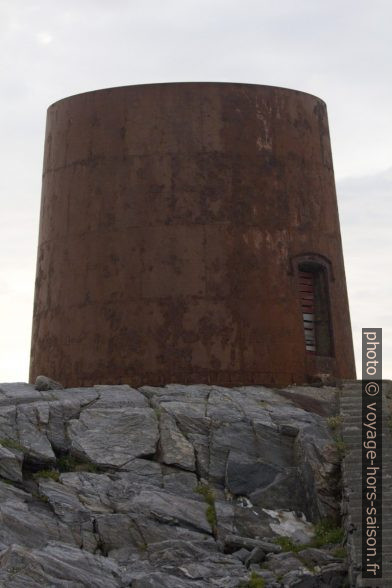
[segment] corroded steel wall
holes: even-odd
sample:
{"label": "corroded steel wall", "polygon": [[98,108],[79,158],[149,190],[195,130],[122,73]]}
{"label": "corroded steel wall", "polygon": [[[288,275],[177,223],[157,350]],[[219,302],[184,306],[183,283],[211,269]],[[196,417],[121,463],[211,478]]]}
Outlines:
{"label": "corroded steel wall", "polygon": [[[305,382],[316,373],[328,371],[342,378],[355,378],[351,330],[326,109],[322,100],[302,92],[266,86],[218,83],[174,83],[133,86],[95,91],[62,99],[48,109],[30,371],[31,382],[41,372],[69,386],[101,383],[160,384],[171,382],[193,383],[282,385]],[[324,358],[306,354],[296,272],[296,258],[306,254],[317,254],[328,261],[330,306],[333,331],[334,358]]]}

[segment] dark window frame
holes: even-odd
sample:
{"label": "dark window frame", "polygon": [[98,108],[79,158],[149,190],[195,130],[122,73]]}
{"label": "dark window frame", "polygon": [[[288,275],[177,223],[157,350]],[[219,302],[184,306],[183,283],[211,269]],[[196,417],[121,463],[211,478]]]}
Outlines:
{"label": "dark window frame", "polygon": [[[335,358],[334,339],[331,307],[330,288],[330,282],[334,280],[331,263],[326,257],[318,254],[310,253],[305,253],[291,258],[289,273],[295,276],[296,288],[300,314],[302,317],[304,340],[304,347],[307,354],[320,357],[329,358]],[[313,293],[314,310],[313,308],[313,319],[308,315],[305,319],[304,300],[302,299],[308,297],[299,291],[304,289],[300,284],[300,280],[307,282],[311,286],[309,291]],[[310,341],[312,328],[313,328],[314,350]],[[306,272],[301,274],[303,278],[300,278],[300,272]],[[313,281],[308,278],[313,277]]]}

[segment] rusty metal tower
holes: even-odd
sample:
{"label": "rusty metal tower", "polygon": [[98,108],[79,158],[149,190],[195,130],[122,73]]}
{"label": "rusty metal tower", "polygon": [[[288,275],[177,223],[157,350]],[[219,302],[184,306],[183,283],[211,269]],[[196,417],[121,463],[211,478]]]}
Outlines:
{"label": "rusty metal tower", "polygon": [[162,384],[171,382],[231,385],[260,384],[278,386],[309,381],[316,373],[327,372],[341,378],[355,378],[354,358],[326,106],[319,98],[299,91],[258,85],[223,83],[168,83],[114,88],[85,93],[58,101],[48,109],[32,341],[30,379],[43,372],[69,386],[103,383]]}

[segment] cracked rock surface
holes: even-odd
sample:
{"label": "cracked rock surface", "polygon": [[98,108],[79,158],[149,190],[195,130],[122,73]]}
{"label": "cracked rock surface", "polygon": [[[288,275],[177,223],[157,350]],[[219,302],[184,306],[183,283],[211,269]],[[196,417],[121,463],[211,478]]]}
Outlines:
{"label": "cracked rock surface", "polygon": [[[36,587],[161,588],[248,587],[252,575],[267,587],[341,587],[346,576],[345,560],[334,556],[335,544],[316,547],[311,543],[317,522],[339,518],[339,459],[326,418],[334,414],[337,390],[333,388],[291,387],[281,391],[259,387],[227,388],[203,385],[170,385],[160,388],[145,386],[137,390],[126,385],[65,389],[37,389],[26,383],[0,384],[0,585],[13,588]],[[283,536],[302,549],[285,552],[275,539]]]}

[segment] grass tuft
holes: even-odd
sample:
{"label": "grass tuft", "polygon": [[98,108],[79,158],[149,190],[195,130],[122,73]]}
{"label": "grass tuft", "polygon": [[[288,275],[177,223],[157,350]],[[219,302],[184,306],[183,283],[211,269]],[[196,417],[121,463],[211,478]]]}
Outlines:
{"label": "grass tuft", "polygon": [[[277,537],[273,540],[282,547],[282,551],[297,553],[304,549],[311,547],[316,548],[320,548],[326,545],[333,544],[341,544],[344,538],[344,529],[336,525],[334,521],[330,519],[324,519],[315,525],[315,536],[309,543],[299,544],[294,543],[289,537],[283,536]],[[344,554],[346,549],[341,546],[336,548],[344,550]]]}
{"label": "grass tuft", "polygon": [[57,465],[61,473],[62,472],[66,472],[85,471],[95,473],[99,470],[95,464],[89,462],[85,462],[81,461],[70,455],[60,457],[57,461]]}
{"label": "grass tuft", "polygon": [[7,438],[3,438],[1,439],[0,440],[0,445],[1,445],[6,448],[11,449],[20,450],[18,451],[23,451],[23,447],[19,442],[12,439]]}
{"label": "grass tuft", "polygon": [[337,416],[332,416],[328,418],[327,419],[327,423],[330,428],[330,429],[334,431],[340,427],[343,421],[343,419],[341,415],[335,415]]}
{"label": "grass tuft", "polygon": [[48,470],[40,470],[35,473],[34,473],[33,477],[36,479],[40,478],[51,479],[57,482],[59,479],[60,474],[59,471],[55,470],[51,470],[47,469]]}
{"label": "grass tuft", "polygon": [[347,556],[347,551],[346,547],[342,546],[338,546],[334,548],[331,553],[334,557],[342,559],[345,559]]}
{"label": "grass tuft", "polygon": [[312,547],[319,547],[330,544],[338,544],[342,542],[344,538],[344,530],[341,526],[336,526],[335,522],[329,519],[325,519],[316,524],[315,530],[316,532],[315,537],[312,542]]}
{"label": "grass tuft", "polygon": [[200,494],[204,499],[207,505],[206,512],[206,518],[215,536],[217,529],[217,518],[215,506],[215,498],[213,490],[209,486],[205,484],[200,484],[196,487],[196,492]]}
{"label": "grass tuft", "polygon": [[238,588],[265,588],[265,580],[254,571],[252,571],[251,575],[248,581],[244,582],[241,582],[238,586]]}
{"label": "grass tuft", "polygon": [[341,435],[336,435],[334,438],[335,447],[337,451],[339,458],[342,459],[344,458],[347,450],[347,446]]}
{"label": "grass tuft", "polygon": [[297,553],[308,546],[307,544],[297,544],[292,541],[289,537],[284,536],[280,536],[275,538],[275,543],[276,543],[281,546],[283,552],[290,552]]}

